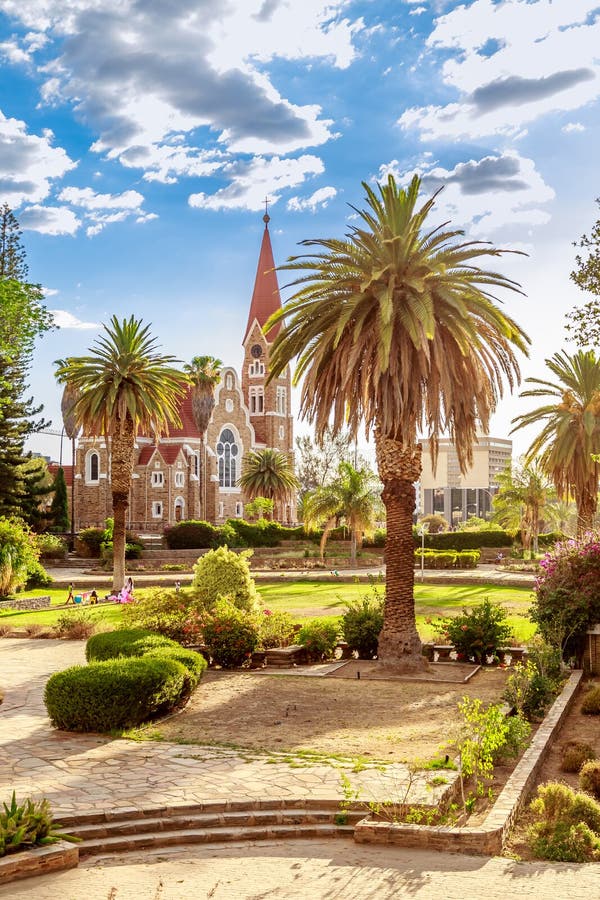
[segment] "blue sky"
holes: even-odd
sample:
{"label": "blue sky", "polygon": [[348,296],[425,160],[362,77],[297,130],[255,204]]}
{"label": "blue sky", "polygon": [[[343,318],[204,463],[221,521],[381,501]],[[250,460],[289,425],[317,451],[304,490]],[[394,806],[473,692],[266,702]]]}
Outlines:
{"label": "blue sky", "polygon": [[[23,227],[31,278],[43,284],[60,329],[45,337],[37,348],[30,386],[59,430],[59,392],[52,380],[52,359],[84,352],[109,316],[134,314],[151,322],[165,349],[183,359],[209,352],[237,366],[262,232],[263,197],[270,197],[271,231],[276,260],[282,263],[304,237],[342,236],[353,204],[362,204],[361,181],[373,182],[392,171],[403,181],[419,171],[428,192],[444,185],[437,211],[474,237],[528,252],[528,257],[506,258],[503,269],[523,284],[527,298],[506,297],[506,308],[533,338],[531,357],[522,366],[524,375],[544,376],[543,359],[565,346],[564,313],[587,298],[568,281],[574,255],[572,242],[591,227],[597,215],[600,6],[595,0],[474,0],[470,2],[399,0],[85,0],[0,0],[0,200],[11,204]],[[503,401],[494,422],[494,434],[505,437],[511,417],[527,407],[515,397]],[[56,454],[57,442],[37,437],[30,446]],[[526,448],[527,435],[516,438],[516,451]]]}

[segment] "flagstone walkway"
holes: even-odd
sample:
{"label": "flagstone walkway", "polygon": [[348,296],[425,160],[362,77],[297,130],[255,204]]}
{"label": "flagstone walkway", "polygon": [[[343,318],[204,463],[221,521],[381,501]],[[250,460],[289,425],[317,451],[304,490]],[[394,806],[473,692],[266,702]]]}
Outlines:
{"label": "flagstone walkway", "polygon": [[[20,797],[31,794],[47,796],[56,815],[82,811],[139,809],[223,800],[304,799],[330,800],[343,797],[339,770],[326,764],[297,768],[256,754],[219,748],[113,739],[98,735],[79,735],[57,731],[50,726],[43,702],[44,684],[51,673],[85,661],[83,641],[0,639],[0,684],[6,696],[0,708],[0,785],[4,796],[14,789]],[[406,767],[396,764],[385,771],[367,770],[351,776],[353,787],[361,789],[361,799],[381,799],[398,794],[399,786],[406,777]],[[431,802],[436,794],[423,782],[414,785],[413,802]]]}

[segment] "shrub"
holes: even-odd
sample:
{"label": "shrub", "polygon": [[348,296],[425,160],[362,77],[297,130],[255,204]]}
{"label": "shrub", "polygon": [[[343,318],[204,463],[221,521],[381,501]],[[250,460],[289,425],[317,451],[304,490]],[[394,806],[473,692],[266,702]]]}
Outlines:
{"label": "shrub", "polygon": [[463,609],[463,613],[454,617],[440,618],[439,623],[433,623],[434,629],[451,642],[459,655],[481,662],[488,655],[495,655],[498,648],[504,645],[512,636],[512,628],[506,623],[507,614],[505,609],[500,605],[492,602],[486,597],[481,604],[471,610]]}
{"label": "shrub", "polygon": [[210,654],[214,662],[224,668],[232,668],[241,666],[247,660],[258,645],[259,639],[259,627],[255,617],[237,607],[227,599],[218,598],[211,614],[203,629],[204,640],[209,649]]}
{"label": "shrub", "polygon": [[504,737],[504,746],[497,751],[494,756],[494,764],[517,757],[528,744],[531,732],[531,726],[528,721],[518,714],[517,715],[505,717],[505,722],[507,726],[507,730]]}
{"label": "shrub", "polygon": [[190,690],[196,687],[208,665],[207,661],[200,653],[177,646],[166,646],[153,649],[144,654],[144,658],[162,658],[173,659],[183,665],[188,672],[191,681]]}
{"label": "shrub", "polygon": [[27,583],[29,576],[37,571],[46,574],[38,562],[39,551],[35,543],[35,539],[29,528],[21,520],[0,517],[0,597],[7,596]]}
{"label": "shrub", "polygon": [[178,523],[164,530],[164,539],[169,549],[208,549],[214,544],[218,536],[218,529],[210,523],[204,521],[187,520]]}
{"label": "shrub", "polygon": [[123,621],[126,626],[155,632],[183,644],[195,643],[200,639],[202,622],[198,604],[194,592],[184,591],[177,591],[173,589],[155,588],[144,591],[134,598],[133,602],[125,605],[123,609]]}
{"label": "shrub", "polygon": [[36,535],[35,542],[40,553],[41,558],[46,559],[64,559],[67,554],[67,544],[64,539],[56,535],[47,532],[45,533]]}
{"label": "shrub", "polygon": [[211,610],[218,596],[226,597],[237,607],[248,612],[256,612],[260,598],[253,578],[250,573],[249,562],[251,551],[233,552],[225,546],[210,551],[199,559],[194,568],[193,586],[196,600],[201,607]]}
{"label": "shrub", "polygon": [[317,661],[332,657],[339,638],[339,622],[335,620],[321,618],[323,619],[314,619],[303,626],[298,634],[298,643],[304,646],[310,660]]}
{"label": "shrub", "polygon": [[581,713],[588,715],[600,715],[600,687],[592,687],[584,696],[581,707]]}
{"label": "shrub", "polygon": [[456,567],[463,569],[472,569],[476,568],[479,562],[481,555],[478,550],[473,550],[469,551],[461,551],[457,552]]}
{"label": "shrub", "polygon": [[579,772],[579,785],[582,790],[591,795],[597,800],[600,799],[600,761],[594,759],[590,759],[583,764]]}
{"label": "shrub", "polygon": [[242,519],[229,519],[226,524],[230,526],[236,533],[244,546],[253,547],[274,547],[278,546],[282,537],[282,533],[286,530],[279,523],[268,521],[263,518],[255,522],[249,523]]}
{"label": "shrub", "polygon": [[557,652],[538,641],[532,644],[532,654],[525,664],[517,663],[508,678],[503,696],[507,702],[530,721],[542,718],[545,712],[556,696],[560,683],[560,663],[556,667],[554,659]]}
{"label": "shrub", "polygon": [[76,551],[79,556],[86,558],[99,558],[101,554],[101,545],[105,540],[105,529],[89,527],[80,531],[76,539]]}
{"label": "shrub", "polygon": [[584,763],[595,758],[595,752],[591,746],[583,742],[573,741],[568,741],[561,749],[561,758],[560,767],[561,771],[573,773],[579,773]]}
{"label": "shrub", "polygon": [[294,621],[289,613],[280,610],[272,611],[265,609],[259,619],[259,645],[262,649],[266,649],[289,646],[293,638],[295,631]]}
{"label": "shrub", "polygon": [[151,651],[164,648],[180,649],[177,643],[159,634],[147,630],[133,629],[121,629],[97,634],[90,638],[86,645],[86,661],[91,662],[97,662],[124,657],[140,657]]}
{"label": "shrub", "polygon": [[553,861],[580,862],[597,858],[600,847],[600,806],[594,799],[583,793],[577,793],[564,784],[550,782],[538,788],[537,796],[531,804],[530,809],[538,819],[528,830],[527,836],[529,845],[536,856]]}
{"label": "shrub", "polygon": [[60,614],[54,626],[54,630],[57,635],[62,638],[77,640],[88,639],[95,631],[96,623],[94,618],[89,611],[77,609],[69,612],[64,612]]}
{"label": "shrub", "polygon": [[29,588],[46,587],[52,584],[52,579],[45,570],[38,560],[34,560],[28,565],[26,587]]}
{"label": "shrub", "polygon": [[383,612],[384,598],[378,592],[376,587],[373,587],[370,593],[354,601],[348,602],[346,611],[342,617],[342,631],[344,639],[349,645],[350,650],[358,652],[359,659],[372,659],[377,655],[378,638],[383,626]]}
{"label": "shrub", "polygon": [[46,685],[44,699],[52,724],[61,730],[92,732],[102,732],[134,726],[172,709],[187,696],[192,686],[188,670],[174,659],[145,657],[140,658],[112,659],[83,666],[75,666],[52,675]]}
{"label": "shrub", "polygon": [[[429,549],[462,551],[460,550],[476,550],[485,547],[501,548],[513,546],[513,538],[507,531],[499,530],[449,532],[425,535],[425,547]],[[415,547],[421,547],[421,539],[415,528],[413,535]]]}
{"label": "shrub", "polygon": [[19,851],[27,850],[34,846],[45,846],[61,840],[73,841],[78,840],[58,831],[62,826],[54,822],[49,803],[46,798],[34,800],[28,798],[21,804],[17,803],[14,790],[9,804],[3,803],[3,809],[0,813],[0,857]]}
{"label": "shrub", "polygon": [[539,633],[551,644],[560,648],[565,656],[578,655],[585,632],[590,625],[600,620],[600,535],[592,533],[580,539],[572,539],[555,545],[540,561],[540,574],[536,580],[534,604],[529,615],[537,625]]}

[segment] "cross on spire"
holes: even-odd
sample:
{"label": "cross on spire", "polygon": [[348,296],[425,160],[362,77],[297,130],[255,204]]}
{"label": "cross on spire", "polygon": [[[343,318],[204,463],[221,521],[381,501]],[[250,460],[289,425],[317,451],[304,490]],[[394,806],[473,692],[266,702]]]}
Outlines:
{"label": "cross on spire", "polygon": [[268,205],[270,201],[268,197],[264,197],[265,209],[265,214],[263,217],[263,221],[264,221],[266,226],[267,226],[269,221],[270,221],[270,217],[268,214]]}

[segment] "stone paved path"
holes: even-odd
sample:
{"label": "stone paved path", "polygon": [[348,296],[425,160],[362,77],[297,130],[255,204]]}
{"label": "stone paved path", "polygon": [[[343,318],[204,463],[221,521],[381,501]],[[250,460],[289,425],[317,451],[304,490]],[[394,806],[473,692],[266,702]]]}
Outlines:
{"label": "stone paved path", "polygon": [[128,855],[118,859],[85,861],[75,870],[14,883],[0,889],[1,900],[83,900],[243,900],[396,900],[403,897],[412,900],[464,900],[468,898],[536,900],[597,900],[600,896],[600,864],[581,865],[521,863],[506,859],[461,856],[406,849],[358,846],[349,840],[331,839],[327,841],[278,841],[216,847],[186,848],[135,857]]}
{"label": "stone paved path", "polygon": [[[342,796],[339,770],[328,765],[294,768],[283,762],[274,764],[262,758],[225,749],[113,739],[101,736],[68,734],[51,729],[42,699],[47,677],[53,672],[85,661],[83,641],[0,639],[0,684],[5,692],[5,701],[0,707],[0,786],[4,795],[15,789],[18,795],[44,794],[57,814],[98,809],[120,810],[228,799],[302,798],[333,799]],[[379,799],[396,795],[406,775],[405,766],[391,766],[385,773],[371,770],[352,775],[352,785],[361,789],[361,797]],[[431,802],[432,792],[422,781],[411,795],[415,801]]]}

